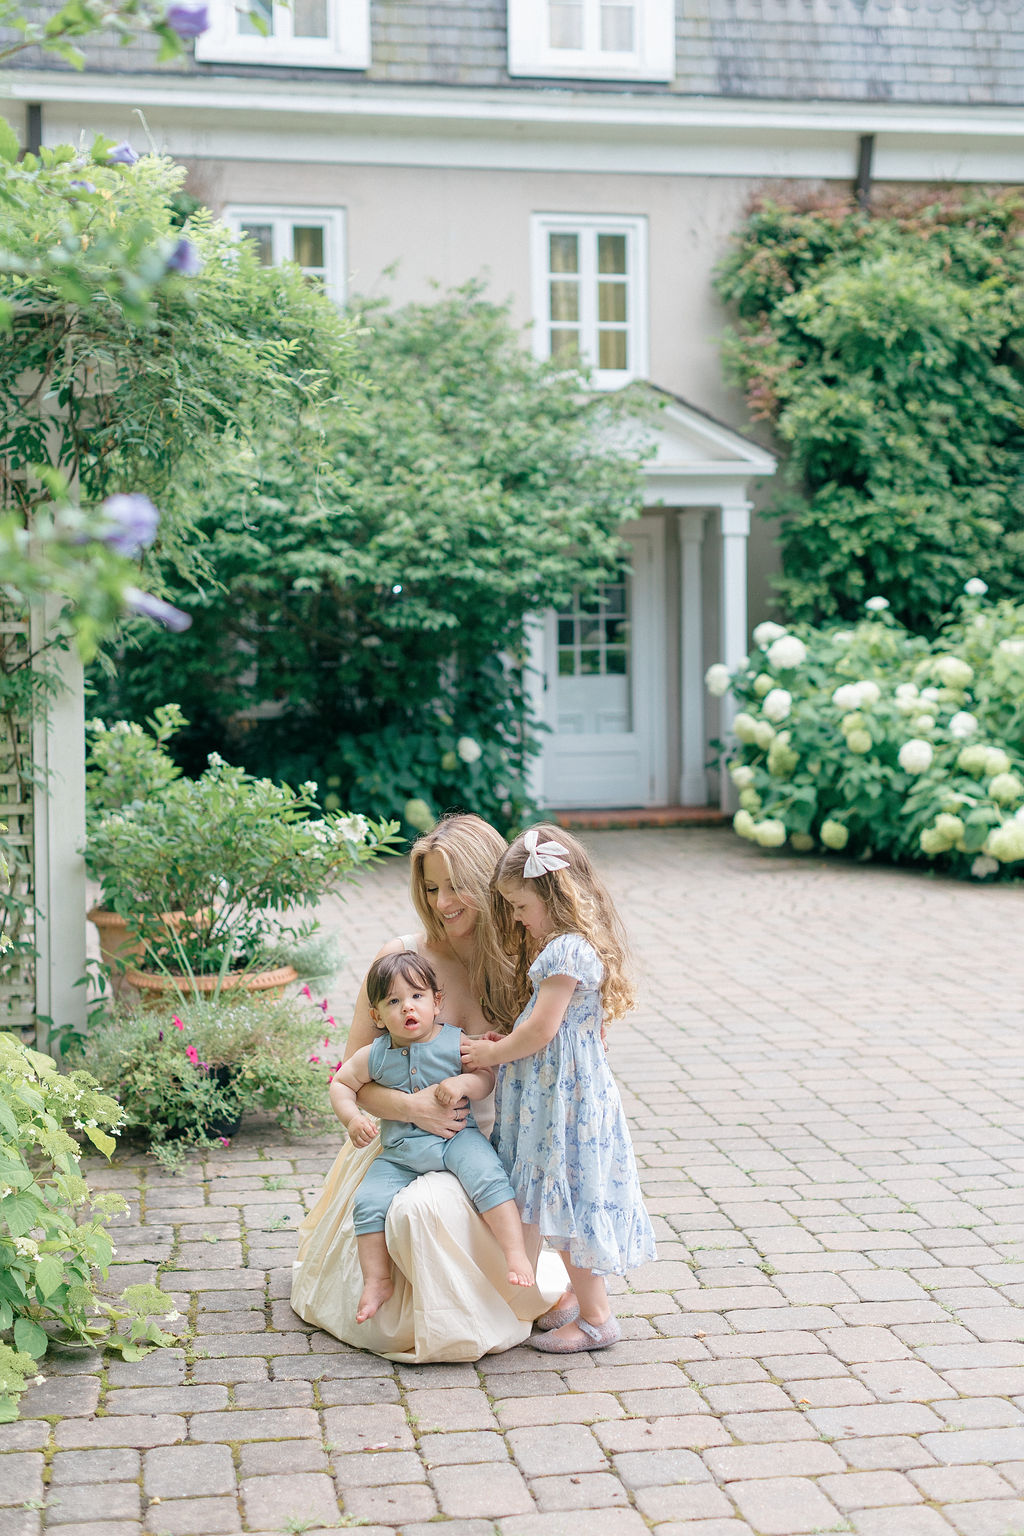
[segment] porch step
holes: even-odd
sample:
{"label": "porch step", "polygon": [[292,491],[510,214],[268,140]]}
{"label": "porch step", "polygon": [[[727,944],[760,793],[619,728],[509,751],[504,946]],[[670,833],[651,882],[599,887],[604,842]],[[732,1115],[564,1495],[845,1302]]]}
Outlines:
{"label": "porch step", "polygon": [[551,813],[555,823],[569,830],[641,828],[691,826],[716,826],[730,821],[729,815],[718,808],[710,806],[671,806],[650,808],[633,808],[613,810],[563,810]]}

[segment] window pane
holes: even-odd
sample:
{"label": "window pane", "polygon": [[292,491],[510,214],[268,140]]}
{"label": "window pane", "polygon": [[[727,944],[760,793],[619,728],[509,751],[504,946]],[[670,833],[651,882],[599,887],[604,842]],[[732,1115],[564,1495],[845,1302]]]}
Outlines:
{"label": "window pane", "polygon": [[606,630],[606,640],[609,646],[626,644],[628,636],[628,626],[627,621],[621,618],[610,618],[605,620]]}
{"label": "window pane", "polygon": [[304,268],[323,268],[325,264],[324,257],[324,230],[322,226],[293,226],[293,260]]}
{"label": "window pane", "polygon": [[243,8],[233,12],[237,18],[238,31],[242,35],[265,36],[274,34],[273,0],[239,0]]}
{"label": "window pane", "polygon": [[625,370],[627,366],[627,340],[625,331],[601,330],[599,334],[598,349],[598,367],[603,370]]}
{"label": "window pane", "polygon": [[555,322],[577,322],[579,318],[579,286],[575,281],[557,280],[550,283],[550,319]]}
{"label": "window pane", "polygon": [[601,322],[623,323],[627,320],[626,297],[626,284],[617,282],[599,282],[598,287],[598,317]]}
{"label": "window pane", "polygon": [[600,673],[600,652],[596,649],[580,651],[580,666],[579,670],[581,675],[591,675]]}
{"label": "window pane", "polygon": [[251,223],[246,222],[240,225],[241,232],[255,242],[257,248],[257,257],[262,266],[273,266],[273,226],[269,224]]}
{"label": "window pane", "polygon": [[295,37],[327,38],[329,34],[327,11],[327,0],[292,0],[293,32]]}
{"label": "window pane", "polygon": [[550,234],[549,241],[550,264],[549,269],[551,273],[577,273],[579,269],[578,248],[578,236],[571,234]]}
{"label": "window pane", "polygon": [[625,610],[625,585],[615,585],[606,587],[605,592],[605,603],[607,611],[611,614],[623,614]]}
{"label": "window pane", "polygon": [[598,234],[598,269],[602,273],[625,275],[627,271],[626,256],[626,236],[622,234]]}
{"label": "window pane", "polygon": [[581,49],[583,45],[583,5],[580,0],[551,0],[549,7],[549,46],[554,49]]}
{"label": "window pane", "polygon": [[610,649],[606,653],[606,672],[610,674],[623,675],[627,673],[627,654],[626,650]]}
{"label": "window pane", "polygon": [[572,618],[559,618],[558,623],[558,644],[561,646],[571,646],[574,641],[574,624]]}
{"label": "window pane", "polygon": [[577,331],[566,329],[551,329],[551,355],[554,360],[575,366],[579,359],[579,340]]}
{"label": "window pane", "polygon": [[575,672],[574,654],[571,650],[559,652],[558,661],[558,671],[560,676],[573,676]]}
{"label": "window pane", "polygon": [[635,50],[634,33],[634,6],[628,3],[624,4],[619,0],[618,3],[601,3],[601,51],[631,53]]}

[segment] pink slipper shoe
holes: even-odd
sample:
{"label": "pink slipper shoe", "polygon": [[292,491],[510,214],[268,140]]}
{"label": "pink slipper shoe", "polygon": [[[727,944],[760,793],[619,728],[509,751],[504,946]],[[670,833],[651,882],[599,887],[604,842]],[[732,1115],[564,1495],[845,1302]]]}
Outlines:
{"label": "pink slipper shoe", "polygon": [[561,1327],[576,1320],[579,1315],[579,1309],[578,1302],[574,1301],[568,1305],[556,1311],[551,1311],[534,1320],[534,1327],[542,1332],[547,1332]]}
{"label": "pink slipper shoe", "polygon": [[527,1342],[531,1347],[540,1352],[556,1354],[590,1351],[609,1347],[621,1339],[621,1330],[615,1317],[610,1317],[604,1324],[597,1326],[591,1325],[581,1318],[575,1319],[578,1327],[585,1337],[583,1342],[573,1342],[560,1338],[549,1332],[539,1337],[533,1336]]}

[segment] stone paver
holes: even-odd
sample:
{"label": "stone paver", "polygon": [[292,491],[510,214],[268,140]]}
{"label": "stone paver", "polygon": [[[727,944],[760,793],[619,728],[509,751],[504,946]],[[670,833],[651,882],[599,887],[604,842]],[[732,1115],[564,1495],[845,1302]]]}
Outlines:
{"label": "stone paver", "polygon": [[[95,1186],[122,1189],[130,1200],[108,1289],[158,1276],[191,1324],[172,1348],[131,1363],[65,1350],[47,1360],[16,1425],[0,1426],[0,1536],[266,1536],[309,1523],[357,1526],[369,1536],[425,1536],[440,1524],[453,1536],[792,1536],[837,1529],[859,1536],[1008,1536],[1024,1531],[1024,1075],[1024,888],[971,886],[818,858],[767,857],[721,830],[593,833],[588,839],[631,931],[641,1007],[608,1033],[659,1243],[659,1261],[611,1286],[625,1338],[600,1356],[542,1357],[524,1347],[474,1364],[393,1366],[306,1328],[286,1305],[296,1223],[315,1198],[342,1134],[295,1141],[255,1119],[233,1141],[169,1174],[136,1151],[89,1165]],[[352,957],[328,1003],[337,1018],[346,1016],[364,967],[383,937],[413,924],[398,860],[322,911]]]}

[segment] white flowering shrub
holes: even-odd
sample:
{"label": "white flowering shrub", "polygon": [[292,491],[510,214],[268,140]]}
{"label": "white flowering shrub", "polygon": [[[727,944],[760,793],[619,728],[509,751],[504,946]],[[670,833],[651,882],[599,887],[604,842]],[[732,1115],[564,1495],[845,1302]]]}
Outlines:
{"label": "white flowering shrub", "polygon": [[741,805],[733,821],[737,832],[760,846],[828,850],[857,856],[939,866],[965,878],[1024,874],[1024,604],[985,602],[984,583],[972,578],[952,615],[932,641],[903,629],[880,596],[866,603],[866,618],[853,629],[799,627],[799,633],[769,621],[757,627],[751,657],[725,681],[720,663],[707,673],[709,692],[733,696],[739,709],[732,724],[737,746],[728,765]]}
{"label": "white flowering shrub", "polygon": [[105,1277],[114,1249],[106,1224],[110,1215],[127,1210],[123,1197],[115,1193],[92,1194],[80,1168],[81,1147],[66,1127],[76,1130],[109,1157],[123,1117],[119,1106],[87,1072],[59,1073],[52,1058],[27,1048],[12,1034],[0,1031],[0,1424],[17,1418],[17,1398],[31,1380],[39,1380],[40,1362],[51,1341],[116,1348],[128,1359],[139,1359],[152,1345],[172,1342],[153,1318],[174,1313],[174,1300],[150,1285],[129,1287],[114,1306],[98,1298],[95,1288],[96,1272]]}

